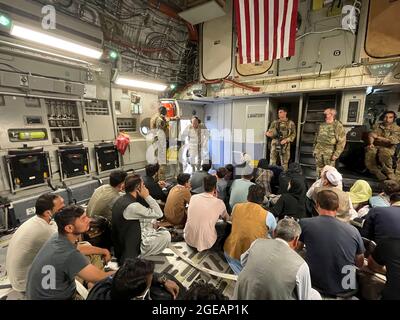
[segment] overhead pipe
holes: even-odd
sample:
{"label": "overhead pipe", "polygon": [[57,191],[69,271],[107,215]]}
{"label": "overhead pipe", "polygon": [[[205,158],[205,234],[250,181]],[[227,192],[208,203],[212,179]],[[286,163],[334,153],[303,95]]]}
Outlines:
{"label": "overhead pipe", "polygon": [[249,90],[254,92],[258,92],[262,89],[259,87],[251,86],[234,80],[228,79],[218,79],[214,80],[202,81],[202,83],[207,84],[214,84],[223,82],[224,83],[228,83],[246,90]]}
{"label": "overhead pipe", "polygon": [[[216,79],[214,80],[208,80],[202,81],[199,83],[209,84],[228,83],[234,85],[232,86],[240,87],[240,88],[254,92],[260,92],[261,88],[259,87],[251,86],[244,83],[239,82],[234,80],[228,79]],[[187,84],[187,85],[178,91],[179,92],[183,92],[196,83],[198,83],[194,81]]]}
{"label": "overhead pipe", "polygon": [[45,95],[41,95],[25,93],[5,92],[0,91],[0,95],[13,96],[24,97],[33,98],[46,99],[63,100],[81,102],[91,102],[93,101],[89,99],[73,98],[59,96]]}
{"label": "overhead pipe", "polygon": [[182,19],[174,9],[158,0],[149,0],[148,3],[154,8],[158,10],[168,16],[175,19],[184,21],[188,30],[189,34],[189,40],[191,41],[198,42],[199,39],[197,30],[196,29],[193,25],[186,21]]}

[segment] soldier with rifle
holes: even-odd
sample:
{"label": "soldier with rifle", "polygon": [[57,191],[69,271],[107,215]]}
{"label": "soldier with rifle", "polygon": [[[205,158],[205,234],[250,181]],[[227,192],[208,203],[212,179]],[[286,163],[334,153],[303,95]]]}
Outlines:
{"label": "soldier with rifle", "polygon": [[293,121],[289,120],[287,117],[287,109],[282,107],[278,108],[278,120],[273,121],[269,129],[265,134],[267,137],[272,138],[271,146],[270,159],[270,165],[276,165],[278,156],[280,160],[280,164],[286,172],[287,171],[290,158],[290,147],[291,143],[295,140],[296,136],[296,127]]}

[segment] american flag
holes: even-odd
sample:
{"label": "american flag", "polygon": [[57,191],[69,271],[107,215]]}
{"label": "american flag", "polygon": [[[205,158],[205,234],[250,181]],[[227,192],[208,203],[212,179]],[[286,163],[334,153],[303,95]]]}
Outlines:
{"label": "american flag", "polygon": [[235,0],[235,6],[236,28],[238,39],[240,63],[245,64],[283,58],[295,55],[295,47],[297,22],[298,0]]}

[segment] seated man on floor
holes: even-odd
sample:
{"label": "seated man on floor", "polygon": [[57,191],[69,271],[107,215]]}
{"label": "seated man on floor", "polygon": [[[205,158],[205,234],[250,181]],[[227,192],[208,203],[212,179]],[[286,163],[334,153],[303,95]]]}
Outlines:
{"label": "seated man on floor", "polygon": [[219,167],[216,172],[217,180],[217,197],[223,201],[226,202],[227,198],[227,192],[228,182],[225,178],[225,177],[227,173],[227,169],[224,167]]}
{"label": "seated man on floor", "polygon": [[321,178],[322,182],[322,187],[316,187],[313,192],[312,197],[315,204],[317,203],[317,196],[320,191],[326,190],[330,190],[336,193],[338,197],[339,201],[339,206],[337,210],[337,218],[338,218],[345,222],[349,221],[350,217],[358,214],[353,208],[350,197],[346,192],[342,191],[339,187],[342,183],[342,175],[335,169],[329,169],[325,172],[324,172]]}
{"label": "seated man on floor", "polygon": [[177,180],[178,184],[171,189],[170,191],[165,205],[164,212],[166,220],[172,225],[182,229],[185,225],[187,218],[187,205],[189,204],[191,197],[191,192],[190,194],[191,187],[189,179],[191,178],[189,174],[182,173],[178,175]]}
{"label": "seated man on floor", "polygon": [[[219,243],[225,238],[226,224],[224,223],[217,224],[217,221],[221,218],[228,221],[229,217],[224,202],[216,197],[216,191],[217,177],[209,175],[204,178],[204,192],[200,194],[192,196],[189,205],[186,225],[184,229],[184,236],[186,243],[190,246],[195,248],[200,252],[209,249],[214,246],[217,250],[223,244]],[[219,229],[217,233],[216,227]]]}
{"label": "seated man on floor", "polygon": [[311,287],[311,280],[309,267],[305,261],[295,251],[301,231],[299,224],[293,218],[284,218],[278,222],[277,226],[274,232],[275,239],[258,239],[253,242],[248,250],[241,256],[241,260],[244,267],[238,278],[234,293],[234,299],[247,300],[320,300],[321,297],[318,292]]}
{"label": "seated man on floor", "polygon": [[[331,167],[333,166],[325,165],[321,171],[320,178],[313,183],[309,189],[308,189],[306,194],[307,198],[312,199],[314,192],[315,188],[323,187],[324,183],[325,182],[323,178],[328,170],[331,171],[335,172],[339,174],[340,174],[335,167]],[[342,180],[339,180],[337,186],[335,187],[343,191],[343,185]]]}
{"label": "seated man on floor", "polygon": [[[155,219],[163,218],[163,214],[158,203],[150,196],[149,191],[144,184],[143,181],[139,175],[133,175],[127,177],[125,181],[125,190],[126,194],[118,199],[115,203],[112,210],[112,234],[116,257],[121,265],[126,258],[144,257],[161,253],[165,248],[169,246],[171,239],[170,233],[165,228],[157,228]],[[139,196],[145,200],[149,206],[149,209],[136,201]]]}
{"label": "seated man on floor", "polygon": [[76,291],[75,277],[78,276],[89,283],[95,283],[105,278],[114,272],[106,273],[90,263],[88,259],[81,253],[77,250],[77,244],[81,235],[89,229],[89,224],[90,220],[87,216],[84,209],[75,205],[71,205],[57,212],[54,217],[58,228],[58,233],[54,234],[43,246],[35,258],[29,271],[27,285],[27,298],[30,300],[63,300],[80,299]]}
{"label": "seated man on floor", "polygon": [[224,244],[224,254],[232,270],[237,274],[242,270],[242,266],[240,262],[240,257],[244,252],[248,250],[253,241],[259,238],[265,238],[272,233],[276,226],[276,221],[274,215],[266,210],[261,206],[263,202],[265,194],[265,190],[263,186],[259,185],[250,186],[247,198],[248,202],[235,205],[231,218],[232,222],[232,227],[231,232]]}
{"label": "seated man on floor", "polygon": [[364,254],[365,248],[359,232],[354,226],[336,219],[337,211],[339,207],[339,197],[333,190],[323,190],[318,193],[317,198],[317,209],[319,216],[300,220],[300,224],[302,231],[299,241],[298,249],[301,250],[305,244],[306,248],[306,254],[305,259],[310,269],[313,287],[319,291],[322,295],[334,297],[343,296],[355,291],[356,287],[356,278],[348,286],[347,279],[353,275],[355,276],[355,267],[362,267],[364,262]]}
{"label": "seated man on floor", "polygon": [[360,231],[361,235],[366,238],[377,242],[385,238],[400,238],[400,193],[395,193],[390,196],[391,207],[380,207],[372,208],[365,217],[362,228]]}
{"label": "seated man on floor", "polygon": [[6,260],[6,266],[7,274],[13,289],[19,292],[25,292],[28,272],[35,257],[44,244],[53,234],[57,232],[57,224],[52,220],[55,213],[64,207],[64,200],[61,196],[49,193],[39,196],[35,205],[35,216],[24,222],[13,235],[8,245]]}
{"label": "seated man on floor", "polygon": [[201,166],[202,170],[194,172],[191,177],[190,181],[192,189],[192,191],[191,189],[192,194],[199,194],[204,192],[204,186],[203,181],[204,183],[204,178],[210,174],[208,173],[212,166],[210,162],[206,162],[208,163],[203,163]]}
{"label": "seated man on floor", "polygon": [[154,273],[154,262],[138,258],[132,259],[128,258],[115,274],[97,283],[90,291],[87,300],[140,300],[145,299],[149,295],[153,300],[154,298],[151,294],[151,288],[161,286],[170,294],[172,299],[176,299],[179,293],[179,287],[174,281],[167,279],[165,275]]}
{"label": "seated man on floor", "polygon": [[387,280],[381,296],[381,300],[400,300],[400,238],[387,238],[378,242],[376,248],[368,258],[368,268],[375,272],[385,274]]}
{"label": "seated man on floor", "polygon": [[146,175],[142,177],[144,184],[149,191],[150,195],[153,199],[161,201],[163,203],[165,203],[167,198],[167,194],[162,190],[166,186],[166,182],[164,181],[160,181],[156,182],[154,177],[158,174],[160,167],[161,166],[158,163],[154,164],[149,164],[145,166],[145,169]]}
{"label": "seated man on floor", "polygon": [[388,207],[391,205],[390,202],[390,197],[392,194],[400,192],[400,185],[397,181],[391,180],[387,180],[383,182],[382,183],[382,192],[376,196],[372,196],[369,200],[370,205],[372,208],[379,207]]}
{"label": "seated man on floor", "polygon": [[238,168],[238,172],[242,174],[242,178],[234,180],[232,184],[230,192],[229,205],[231,210],[235,209],[234,208],[235,204],[247,202],[247,196],[250,185],[251,186],[255,184],[249,180],[254,178],[253,174],[254,168],[247,166],[243,168]]}
{"label": "seated man on floor", "polygon": [[101,216],[105,217],[108,221],[111,221],[112,213],[112,207],[116,200],[119,198],[120,194],[124,189],[125,185],[124,185],[127,174],[124,170],[116,170],[111,172],[109,178],[109,184],[102,185],[95,190],[87,205],[87,215],[91,217],[95,215]]}

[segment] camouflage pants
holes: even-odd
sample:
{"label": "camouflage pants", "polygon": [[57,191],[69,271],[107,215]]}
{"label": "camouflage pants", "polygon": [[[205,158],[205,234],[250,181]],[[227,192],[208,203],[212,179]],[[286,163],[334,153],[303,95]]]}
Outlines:
{"label": "camouflage pants", "polygon": [[277,161],[278,157],[280,159],[280,163],[284,170],[285,171],[289,170],[288,169],[288,165],[290,158],[290,143],[281,146],[282,150],[280,155],[280,153],[277,149],[277,143],[279,142],[272,141],[271,145],[270,160],[270,165],[277,165]]}
{"label": "camouflage pants", "polygon": [[320,177],[320,174],[323,168],[327,165],[334,167],[335,167],[335,161],[332,160],[332,156],[334,152],[334,150],[319,150],[317,149],[313,152],[315,152],[315,159],[316,167],[317,177]]}
{"label": "camouflage pants", "polygon": [[371,149],[367,148],[365,159],[365,164],[368,170],[373,174],[377,176],[378,180],[386,180],[386,175],[390,179],[394,178],[393,162],[392,158],[394,154],[394,150],[389,148],[381,147],[376,147]]}
{"label": "camouflage pants", "polygon": [[[87,259],[88,257],[90,263],[99,269],[102,270],[104,269],[105,263],[104,263],[102,255],[98,254],[92,254],[87,256]],[[79,276],[75,276],[76,280],[85,285],[85,281],[81,278]],[[80,241],[79,244],[82,245],[87,245],[91,246],[91,244],[89,242],[85,241]],[[74,300],[83,300],[83,298],[78,294],[77,293],[75,298],[74,296]]]}

